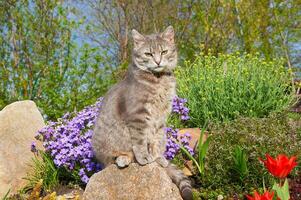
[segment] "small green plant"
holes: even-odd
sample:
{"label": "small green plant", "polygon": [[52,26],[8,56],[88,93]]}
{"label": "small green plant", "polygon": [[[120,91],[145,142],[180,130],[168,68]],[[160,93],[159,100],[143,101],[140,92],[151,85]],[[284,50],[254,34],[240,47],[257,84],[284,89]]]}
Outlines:
{"label": "small green plant", "polygon": [[196,166],[200,175],[204,175],[205,161],[205,159],[208,149],[211,137],[209,135],[207,138],[203,143],[204,135],[205,131],[204,127],[201,131],[201,133],[198,142],[198,155],[197,159],[192,156],[181,144],[180,147],[180,148],[185,154],[189,159],[191,159]]}
{"label": "small green plant", "polygon": [[[42,184],[42,189],[45,190],[50,190],[54,188],[55,186],[59,185],[59,170],[61,169],[56,168],[54,163],[50,156],[44,152],[42,151],[38,151],[39,156],[35,156],[32,160],[33,162],[32,167],[33,169],[31,173],[26,176],[28,177],[24,178],[28,181],[28,183],[23,189],[24,191],[28,191],[33,189],[37,184],[41,182]],[[40,181],[43,180],[42,182]]]}
{"label": "small green plant", "polygon": [[235,173],[238,177],[241,182],[243,182],[246,177],[247,177],[249,172],[247,162],[247,156],[245,152],[241,147],[237,145],[234,149],[233,156],[232,154],[234,163],[233,165],[233,169]]}

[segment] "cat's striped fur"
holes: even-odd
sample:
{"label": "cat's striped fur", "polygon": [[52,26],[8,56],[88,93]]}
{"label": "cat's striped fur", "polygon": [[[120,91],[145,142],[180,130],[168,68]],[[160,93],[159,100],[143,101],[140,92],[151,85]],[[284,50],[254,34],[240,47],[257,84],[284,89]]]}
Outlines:
{"label": "cat's striped fur", "polygon": [[172,99],[175,95],[175,87],[176,83],[172,71],[177,66],[177,53],[174,41],[174,32],[172,27],[168,27],[163,33],[144,36],[133,29],[132,33],[134,41],[133,61],[127,72],[125,79],[120,82],[109,90],[103,100],[100,114],[97,120],[92,141],[93,147],[97,160],[106,166],[115,162],[120,167],[126,167],[132,162],[138,162],[141,166],[155,161],[165,168],[173,181],[179,188],[184,199],[191,199],[192,197],[190,181],[181,171],[167,161],[163,156],[166,144],[164,130],[167,118],[171,111],[171,105]]}

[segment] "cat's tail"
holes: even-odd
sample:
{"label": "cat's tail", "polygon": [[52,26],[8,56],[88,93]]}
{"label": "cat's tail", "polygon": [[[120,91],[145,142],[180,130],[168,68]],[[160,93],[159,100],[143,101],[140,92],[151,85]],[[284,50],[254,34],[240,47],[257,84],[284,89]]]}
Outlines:
{"label": "cat's tail", "polygon": [[191,200],[193,199],[192,192],[192,188],[191,183],[187,176],[185,176],[183,172],[177,168],[174,164],[168,163],[170,164],[166,167],[167,173],[174,183],[176,184],[180,191],[181,195],[184,200]]}

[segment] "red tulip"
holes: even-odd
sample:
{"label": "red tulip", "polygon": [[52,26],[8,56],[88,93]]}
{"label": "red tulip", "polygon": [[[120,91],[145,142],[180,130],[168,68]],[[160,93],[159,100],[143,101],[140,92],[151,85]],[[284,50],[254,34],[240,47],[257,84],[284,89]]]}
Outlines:
{"label": "red tulip", "polygon": [[282,154],[278,155],[276,159],[274,159],[268,154],[266,154],[266,156],[267,160],[260,159],[264,164],[265,166],[272,175],[279,178],[285,178],[297,164],[295,161],[296,160],[296,156],[291,157],[290,159],[286,156]]}
{"label": "red tulip", "polygon": [[246,195],[247,199],[250,200],[272,200],[274,196],[274,192],[269,193],[267,190],[264,194],[261,195],[255,191],[254,192],[253,197],[248,195]]}

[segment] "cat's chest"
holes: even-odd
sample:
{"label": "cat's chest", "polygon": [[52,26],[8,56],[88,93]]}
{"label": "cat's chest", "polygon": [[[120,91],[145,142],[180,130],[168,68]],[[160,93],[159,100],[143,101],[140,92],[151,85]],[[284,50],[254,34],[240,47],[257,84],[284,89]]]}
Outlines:
{"label": "cat's chest", "polygon": [[175,85],[176,87],[175,79],[172,77],[168,77],[161,80],[155,90],[154,94],[149,97],[149,102],[147,106],[151,114],[154,118],[166,118],[167,116],[171,111],[171,107],[172,99],[175,95]]}

